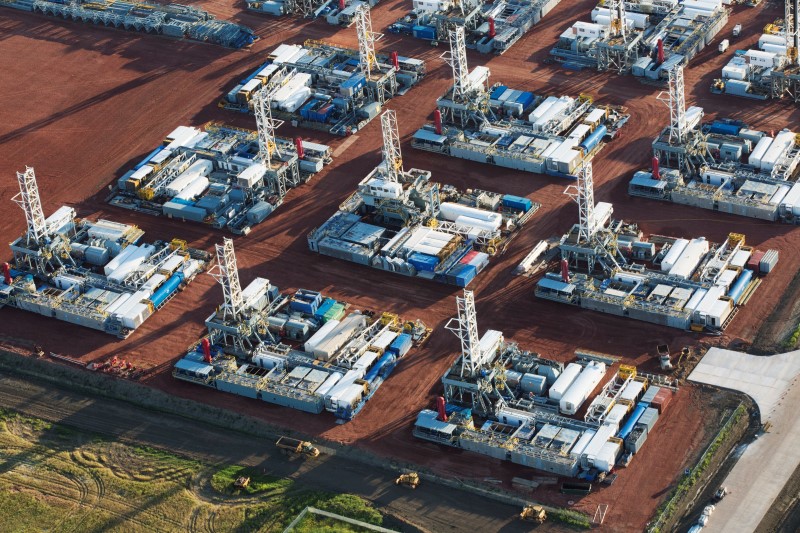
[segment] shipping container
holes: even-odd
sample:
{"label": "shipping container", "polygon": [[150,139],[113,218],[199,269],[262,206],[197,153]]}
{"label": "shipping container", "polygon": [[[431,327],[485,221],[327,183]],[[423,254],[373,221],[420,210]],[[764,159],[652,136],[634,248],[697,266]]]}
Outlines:
{"label": "shipping container", "polygon": [[659,415],[657,408],[648,407],[641,416],[638,421],[638,425],[644,425],[647,429],[651,433],[658,419]]}
{"label": "shipping container", "polygon": [[645,392],[641,398],[640,402],[648,404],[652,401],[655,396],[661,389],[661,387],[655,386],[650,386]]}
{"label": "shipping container", "polygon": [[769,274],[778,262],[779,254],[778,250],[770,249],[760,258],[759,263],[759,272],[763,274]]}
{"label": "shipping container", "polygon": [[654,408],[658,410],[659,414],[663,414],[664,411],[671,401],[674,393],[670,390],[662,387],[662,389],[653,399],[650,405]]}

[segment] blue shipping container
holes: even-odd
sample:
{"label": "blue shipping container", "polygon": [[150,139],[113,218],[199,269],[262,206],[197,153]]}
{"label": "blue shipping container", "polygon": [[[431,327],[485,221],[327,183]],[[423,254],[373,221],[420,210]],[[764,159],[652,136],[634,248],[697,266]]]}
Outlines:
{"label": "blue shipping container", "polygon": [[395,339],[389,346],[388,351],[393,353],[400,357],[405,356],[412,346],[413,340],[411,334],[404,333],[399,335]]}
{"label": "blue shipping container", "polygon": [[477,274],[477,268],[473,265],[459,263],[448,271],[448,276],[452,283],[459,287],[466,287],[474,279]]}
{"label": "blue shipping container", "polygon": [[348,79],[341,83],[340,87],[344,89],[345,88],[349,88],[355,90],[364,86],[366,82],[364,74],[355,73],[348,78]]}
{"label": "blue shipping container", "polygon": [[428,26],[420,26],[416,25],[418,26],[413,26],[412,30],[414,38],[428,39],[433,40],[436,36],[436,31],[434,27]]}
{"label": "blue shipping container", "polygon": [[533,103],[535,97],[532,92],[524,91],[516,98],[516,102],[522,105],[524,110]]}
{"label": "blue shipping container", "polygon": [[643,402],[638,402],[632,413],[630,417],[619,432],[618,437],[624,440],[628,436],[643,413],[647,409],[648,405]]}
{"label": "blue shipping container", "polygon": [[742,128],[733,124],[728,124],[717,121],[713,121],[709,129],[709,131],[712,133],[724,135],[731,135],[736,136]]}
{"label": "blue shipping container", "polygon": [[414,252],[409,256],[408,261],[411,264],[419,271],[434,271],[439,262],[439,258],[418,252]]}
{"label": "blue shipping container", "polygon": [[333,306],[337,302],[330,298],[326,298],[323,302],[318,308],[314,314],[315,318],[319,319],[321,320],[324,316]]}
{"label": "blue shipping container", "polygon": [[532,207],[532,203],[529,199],[522,197],[511,195],[504,195],[502,198],[502,205],[509,208],[525,212],[527,213]]}
{"label": "blue shipping container", "polygon": [[495,100],[499,99],[502,94],[507,90],[507,87],[505,86],[500,85],[492,90],[490,95],[490,99],[494,99]]}
{"label": "blue shipping container", "polygon": [[590,152],[603,139],[607,132],[607,129],[605,125],[600,125],[581,142],[579,146],[583,148],[586,152]]}

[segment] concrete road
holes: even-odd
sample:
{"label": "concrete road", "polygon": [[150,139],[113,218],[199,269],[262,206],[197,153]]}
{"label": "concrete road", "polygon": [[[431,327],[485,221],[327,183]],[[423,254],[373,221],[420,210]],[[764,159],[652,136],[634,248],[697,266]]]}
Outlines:
{"label": "concrete road", "polygon": [[[432,483],[424,483],[416,490],[394,486],[394,473],[330,456],[305,461],[298,457],[289,460],[270,443],[258,438],[210,426],[188,419],[147,410],[120,401],[93,398],[74,392],[23,380],[0,373],[0,406],[86,431],[111,436],[121,440],[163,448],[213,464],[238,464],[262,468],[274,475],[293,479],[307,488],[358,494],[372,501],[378,507],[413,524],[421,529],[436,532],[506,532],[529,531],[531,526],[518,520],[518,507],[495,502],[470,493],[454,490]],[[560,526],[547,524],[545,531],[558,531]]]}
{"label": "concrete road", "polygon": [[800,403],[800,374],[796,371],[799,365],[797,352],[767,357],[759,357],[726,350],[719,350],[707,355],[688,379],[734,389],[750,394],[757,402],[761,411],[761,421],[770,423],[770,429],[749,445],[723,483],[731,492],[716,508],[703,532],[711,533],[732,531],[751,532],[756,529],[800,463],[800,419],[797,415],[797,407]]}

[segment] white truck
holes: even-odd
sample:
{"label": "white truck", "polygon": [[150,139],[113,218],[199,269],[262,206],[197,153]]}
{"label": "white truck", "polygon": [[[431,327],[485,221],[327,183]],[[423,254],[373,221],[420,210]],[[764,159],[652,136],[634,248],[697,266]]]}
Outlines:
{"label": "white truck", "polygon": [[741,33],[742,29],[742,25],[740,24],[736,24],[733,29],[732,32],[733,37],[739,37]]}
{"label": "white truck", "polygon": [[727,51],[730,45],[730,43],[728,39],[723,39],[719,44],[718,49],[720,53],[723,53]]}

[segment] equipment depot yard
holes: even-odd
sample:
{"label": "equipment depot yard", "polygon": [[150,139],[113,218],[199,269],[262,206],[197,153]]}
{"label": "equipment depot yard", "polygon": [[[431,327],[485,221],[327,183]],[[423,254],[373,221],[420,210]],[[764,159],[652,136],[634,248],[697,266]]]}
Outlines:
{"label": "equipment depot yard", "polygon": [[[612,354],[644,371],[658,373],[655,345],[666,342],[675,348],[704,341],[727,345],[733,340],[751,344],[762,328],[774,330],[795,315],[791,305],[778,306],[800,266],[800,234],[795,227],[627,196],[628,181],[634,172],[649,165],[652,140],[669,120],[669,111],[656,97],[661,88],[640,83],[636,78],[550,67],[544,62],[559,35],[594,8],[594,1],[563,2],[500,58],[468,53],[470,65],[489,67],[494,78],[516,88],[540,94],[588,94],[608,105],[626,106],[631,116],[620,139],[615,139],[593,160],[595,200],[613,203],[616,217],[634,221],[649,235],[704,235],[712,242],[723,242],[731,232],[742,233],[754,248],[779,250],[781,266],[765,279],[757,297],[742,308],[721,337],[710,337],[557,304],[533,296],[535,281],[511,273],[536,242],[566,232],[576,219],[575,205],[562,194],[566,180],[494,167],[411,149],[411,135],[432,118],[437,99],[452,84],[451,69],[426,42],[390,34],[376,44],[380,54],[394,52],[426,61],[426,81],[387,105],[397,114],[405,167],[430,170],[438,181],[464,189],[498,190],[542,204],[535,217],[472,284],[482,328],[502,330],[506,337],[548,358],[566,362],[578,348]],[[0,200],[9,211],[17,188],[14,172],[35,166],[46,214],[63,205],[74,207],[80,218],[107,218],[141,227],[152,240],[186,239],[190,247],[211,251],[227,232],[110,207],[104,201],[113,182],[151,151],[177,123],[198,127],[212,120],[254,130],[255,119],[218,109],[217,103],[230,88],[230,80],[263,64],[265,53],[282,43],[301,44],[311,37],[351,48],[358,47],[354,32],[303,20],[266,18],[247,12],[244,5],[200,1],[195,6],[252,28],[262,38],[245,52],[49,19],[7,9],[0,23],[0,93],[4,110],[0,136]],[[365,448],[399,463],[415,463],[446,477],[499,480],[510,490],[512,477],[537,475],[533,470],[414,439],[412,429],[417,412],[433,407],[442,376],[458,353],[458,344],[445,329],[458,288],[405,277],[309,252],[306,235],[325,221],[375,166],[382,142],[379,121],[373,121],[352,138],[283,126],[279,134],[331,146],[335,163],[287,194],[283,206],[235,244],[242,284],[262,276],[285,291],[313,290],[361,309],[391,312],[423,320],[434,332],[426,344],[406,358],[355,420],[339,426],[332,416],[315,416],[178,382],[170,374],[175,361],[204,333],[204,321],[220,303],[219,288],[211,277],[203,274],[125,341],[16,309],[2,308],[0,332],[9,342],[27,346],[36,341],[47,351],[98,364],[118,355],[146,372],[140,381],[179,396],[229,408],[293,430]],[[580,499],[543,486],[524,496],[592,514],[600,503],[610,505],[603,525],[615,531],[640,531],[688,467],[694,464],[720,425],[720,415],[710,396],[687,384],[677,394],[648,445],[613,484]],[[711,46],[701,51],[684,71],[687,105],[703,106],[708,121],[720,117],[740,119],[756,130],[777,131],[800,120],[800,108],[777,101],[753,102],[707,91],[726,60]],[[757,8],[735,6],[723,34],[739,22],[744,27],[736,48],[754,47],[764,25],[784,15],[775,5],[764,3]],[[372,10],[372,27],[381,32],[408,6],[405,0],[383,1]],[[1,219],[0,230],[10,240],[24,232],[23,218],[18,213]]]}

